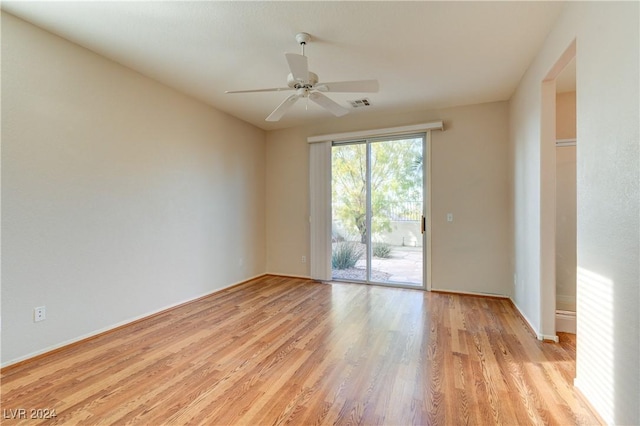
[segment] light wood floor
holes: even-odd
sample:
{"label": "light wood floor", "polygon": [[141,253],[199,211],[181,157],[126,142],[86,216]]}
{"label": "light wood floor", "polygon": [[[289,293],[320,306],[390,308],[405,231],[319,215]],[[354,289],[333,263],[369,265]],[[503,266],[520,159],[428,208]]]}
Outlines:
{"label": "light wood floor", "polygon": [[[575,340],[566,335],[560,344],[539,342],[532,336],[507,300],[348,284],[323,284],[300,279],[266,276],[26,364],[2,371],[1,398],[4,417],[14,409],[56,409],[57,418],[40,424],[140,424],[144,425],[221,424],[322,424],[453,425],[598,424],[596,419],[577,397],[571,385],[575,370]],[[39,424],[39,420],[3,420],[2,424]]]}

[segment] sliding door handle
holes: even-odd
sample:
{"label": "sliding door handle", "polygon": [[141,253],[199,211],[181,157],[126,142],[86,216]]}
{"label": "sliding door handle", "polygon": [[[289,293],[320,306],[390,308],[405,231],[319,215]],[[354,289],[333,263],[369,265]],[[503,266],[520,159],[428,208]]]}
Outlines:
{"label": "sliding door handle", "polygon": [[426,230],[426,219],[424,215],[421,218],[421,233],[424,234]]}

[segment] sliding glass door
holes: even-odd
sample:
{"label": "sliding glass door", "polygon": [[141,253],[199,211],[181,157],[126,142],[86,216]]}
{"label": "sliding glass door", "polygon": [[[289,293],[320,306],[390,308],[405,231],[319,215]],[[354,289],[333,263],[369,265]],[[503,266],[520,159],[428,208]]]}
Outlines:
{"label": "sliding glass door", "polygon": [[332,279],[350,281],[417,287],[423,288],[425,272],[425,215],[427,205],[425,195],[425,134],[389,138],[333,143],[332,151]]}

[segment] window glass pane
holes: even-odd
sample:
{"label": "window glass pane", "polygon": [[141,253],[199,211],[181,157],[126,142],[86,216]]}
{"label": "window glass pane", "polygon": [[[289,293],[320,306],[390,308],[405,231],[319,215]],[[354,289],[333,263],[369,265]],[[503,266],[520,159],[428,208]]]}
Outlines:
{"label": "window glass pane", "polygon": [[371,243],[372,247],[371,268],[371,282],[397,283],[422,286],[423,278],[423,260],[421,223],[423,207],[423,171],[422,156],[423,142],[422,138],[412,138],[387,141],[383,140],[371,143],[371,181],[370,185],[371,197]]}
{"label": "window glass pane", "polygon": [[332,275],[333,279],[358,280],[366,281],[367,277],[366,214],[366,179],[367,173],[366,144],[362,143],[333,146],[332,151]]}

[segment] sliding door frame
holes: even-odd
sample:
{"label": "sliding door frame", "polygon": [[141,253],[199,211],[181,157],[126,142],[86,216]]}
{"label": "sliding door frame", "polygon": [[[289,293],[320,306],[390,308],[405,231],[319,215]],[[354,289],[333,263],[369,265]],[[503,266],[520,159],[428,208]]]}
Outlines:
{"label": "sliding door frame", "polygon": [[432,203],[431,178],[431,131],[427,131],[424,136],[423,143],[423,210],[424,232],[422,233],[423,245],[423,286],[426,291],[431,291],[431,266],[432,262],[431,249],[431,207]]}
{"label": "sliding door frame", "polygon": [[[425,219],[425,231],[422,235],[424,260],[423,265],[423,289],[431,290],[431,181],[431,130],[445,130],[442,120],[428,123],[390,128],[312,136],[306,138],[310,146],[310,248],[310,264],[311,278],[321,281],[331,281],[331,172],[331,151],[333,142],[342,142],[382,138],[386,136],[391,137],[424,133],[423,152],[423,190],[427,192],[423,197],[423,215]],[[407,288],[417,289],[420,287],[408,286]],[[404,287],[398,284],[393,287]]]}
{"label": "sliding door frame", "polygon": [[[430,157],[430,145],[429,141],[430,131],[416,133],[380,136],[350,140],[335,141],[331,143],[331,149],[342,146],[357,145],[365,145],[365,206],[366,248],[365,256],[366,260],[365,279],[343,280],[338,281],[361,283],[369,285],[379,285],[393,287],[427,290],[431,289],[429,268],[431,263],[430,240],[430,209],[431,201],[430,174],[431,170]],[[421,140],[422,170],[421,188],[422,198],[420,225],[422,231],[420,236],[422,251],[422,278],[420,284],[413,285],[409,282],[379,281],[372,281],[373,269],[373,222],[372,199],[372,160],[373,144],[388,143],[410,139]],[[333,180],[333,168],[331,174]]]}

